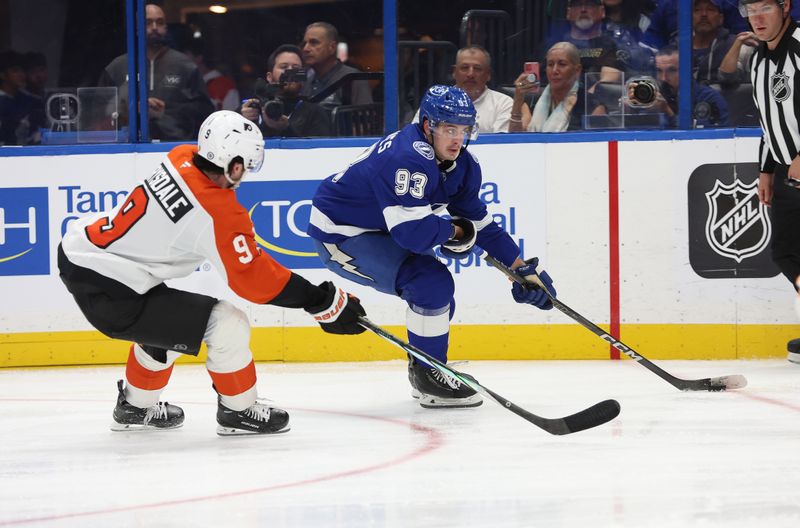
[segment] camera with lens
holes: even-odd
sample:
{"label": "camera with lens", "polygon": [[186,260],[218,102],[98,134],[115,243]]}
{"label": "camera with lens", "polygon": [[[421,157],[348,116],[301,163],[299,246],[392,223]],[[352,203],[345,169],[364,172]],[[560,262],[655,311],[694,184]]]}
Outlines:
{"label": "camera with lens", "polygon": [[264,113],[269,119],[274,120],[278,120],[282,117],[284,109],[284,105],[282,100],[275,98],[277,99],[268,100],[263,103],[262,108]]}
{"label": "camera with lens", "polygon": [[627,103],[632,107],[647,108],[653,106],[659,93],[659,85],[657,81],[651,77],[636,77],[629,80],[626,84]]}
{"label": "camera with lens", "polygon": [[293,69],[288,69],[283,72],[278,82],[279,85],[283,86],[289,83],[296,83],[305,82],[307,79],[307,71],[303,68],[291,68]]}
{"label": "camera with lens", "polygon": [[280,94],[281,91],[287,84],[304,82],[307,78],[307,73],[305,69],[301,68],[286,69],[281,75],[277,83],[268,83],[263,79],[258,79],[254,87],[255,96],[258,98],[264,113],[269,119],[277,121],[284,115],[284,101]]}

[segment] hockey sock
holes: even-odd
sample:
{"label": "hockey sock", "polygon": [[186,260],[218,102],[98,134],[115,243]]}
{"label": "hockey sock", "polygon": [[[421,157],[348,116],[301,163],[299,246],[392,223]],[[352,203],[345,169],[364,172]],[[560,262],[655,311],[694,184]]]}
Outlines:
{"label": "hockey sock", "polygon": [[155,405],[159,400],[160,395],[170,378],[175,360],[180,354],[169,350],[166,355],[166,362],[162,362],[155,359],[138,344],[132,344],[126,367],[126,377],[125,398],[127,402],[136,407],[145,408]]}
{"label": "hockey sock", "polygon": [[409,304],[407,311],[407,326],[409,343],[419,348],[440,361],[446,362],[449,338],[449,324],[451,309],[450,305],[436,309],[428,309]]}
{"label": "hockey sock", "polygon": [[235,411],[242,411],[248,408],[255,402],[257,397],[256,386],[256,373],[254,363],[252,359],[247,366],[237,371],[225,373],[211,370],[211,366],[208,369],[216,390],[220,396],[220,400],[223,405],[228,408]]}
{"label": "hockey sock", "polygon": [[242,311],[225,301],[221,301],[212,308],[204,338],[208,348],[207,368],[223,405],[233,411],[243,411],[255,403],[257,397],[256,384],[256,372],[251,352],[249,349],[250,329],[247,317]]}

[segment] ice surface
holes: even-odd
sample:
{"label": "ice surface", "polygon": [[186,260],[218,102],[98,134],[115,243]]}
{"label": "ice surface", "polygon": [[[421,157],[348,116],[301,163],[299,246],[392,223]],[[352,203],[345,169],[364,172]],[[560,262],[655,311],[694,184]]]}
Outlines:
{"label": "ice surface", "polygon": [[108,429],[122,367],[0,370],[0,526],[387,527],[545,527],[652,526],[799,527],[800,518],[800,366],[774,361],[657,361],[671,374],[689,379],[743,373],[750,384],[739,392],[682,393],[632,361],[477,361],[458,367],[503,396],[540,416],[555,417],[571,414],[603,399],[615,398],[622,404],[622,414],[608,425],[562,437],[552,436],[489,401],[475,410],[425,410],[411,400],[404,362],[305,364],[257,364],[259,392],[290,411],[292,431],[271,437],[218,437],[215,433],[216,402],[209,377],[200,365],[177,365],[163,398],[186,410],[185,426],[175,431],[114,433]]}

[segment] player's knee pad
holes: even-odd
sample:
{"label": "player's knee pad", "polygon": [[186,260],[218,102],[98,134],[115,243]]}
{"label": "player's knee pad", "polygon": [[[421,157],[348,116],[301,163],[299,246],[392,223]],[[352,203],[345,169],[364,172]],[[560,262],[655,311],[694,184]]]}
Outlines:
{"label": "player's knee pad", "polygon": [[228,302],[220,301],[212,309],[204,337],[204,341],[208,348],[207,368],[215,372],[232,372],[240,370],[249,365],[252,360],[252,355],[249,348],[250,334],[250,325],[246,314]]}
{"label": "player's knee pad", "polygon": [[410,304],[420,308],[436,310],[445,307],[449,307],[454,295],[455,287],[453,278],[447,267],[432,256],[426,255],[412,255],[402,264],[398,273],[396,284],[402,298]]}

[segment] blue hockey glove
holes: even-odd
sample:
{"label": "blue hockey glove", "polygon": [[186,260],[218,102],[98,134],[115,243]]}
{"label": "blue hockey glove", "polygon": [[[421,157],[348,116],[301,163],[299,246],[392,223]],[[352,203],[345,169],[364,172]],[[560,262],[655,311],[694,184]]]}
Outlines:
{"label": "blue hockey glove", "polygon": [[537,283],[537,278],[547,289],[554,298],[557,295],[552,280],[545,270],[538,269],[538,257],[527,260],[525,265],[520,267],[515,270],[517,274],[526,279],[531,285],[526,287],[514,282],[512,286],[512,295],[515,301],[519,303],[524,303],[533,305],[542,310],[549,310],[553,308],[552,301]]}
{"label": "blue hockey glove", "polygon": [[441,245],[440,252],[445,256],[450,258],[459,259],[470,257],[471,250],[475,243],[477,234],[474,223],[470,220],[458,217],[451,217],[451,223],[455,226],[461,227],[464,233],[460,238],[452,238]]}

